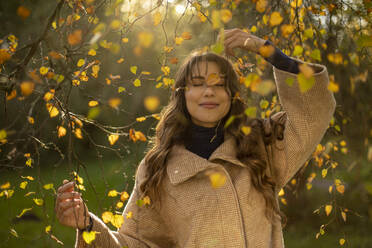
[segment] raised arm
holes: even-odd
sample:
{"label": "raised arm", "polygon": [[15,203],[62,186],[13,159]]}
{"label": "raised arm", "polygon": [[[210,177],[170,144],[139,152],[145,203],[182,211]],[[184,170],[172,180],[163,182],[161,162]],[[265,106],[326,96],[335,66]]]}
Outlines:
{"label": "raised arm", "polygon": [[[323,137],[335,110],[336,103],[333,94],[328,88],[329,79],[327,70],[325,66],[317,64],[305,63],[313,70],[314,85],[308,90],[301,93],[298,80],[299,67],[305,62],[287,56],[277,48],[274,47],[273,53],[264,58],[273,65],[274,75],[280,102],[284,111],[278,113],[272,116],[273,122],[284,126],[284,132],[282,138],[275,141],[275,143],[267,147],[268,154],[268,158],[272,167],[271,172],[277,184],[278,189],[284,186],[289,180],[299,169],[309,157]],[[272,45],[271,43],[260,38],[238,29],[225,30],[225,44],[226,52],[230,54],[233,53],[232,49],[236,48],[240,48],[259,54],[261,46]]]}

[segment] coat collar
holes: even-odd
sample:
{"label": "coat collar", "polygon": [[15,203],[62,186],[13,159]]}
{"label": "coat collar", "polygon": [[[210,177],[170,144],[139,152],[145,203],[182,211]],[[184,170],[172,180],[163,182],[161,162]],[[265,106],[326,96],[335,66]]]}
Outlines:
{"label": "coat collar", "polygon": [[208,160],[201,157],[193,153],[185,148],[184,145],[175,145],[172,147],[167,159],[167,173],[171,183],[173,184],[177,184],[181,183],[194,176],[198,173],[207,169],[212,168],[219,166],[218,160],[222,160],[239,166],[246,167],[246,165],[239,161],[236,157],[236,146],[235,139],[229,135],[225,135],[225,141],[213,152]]}

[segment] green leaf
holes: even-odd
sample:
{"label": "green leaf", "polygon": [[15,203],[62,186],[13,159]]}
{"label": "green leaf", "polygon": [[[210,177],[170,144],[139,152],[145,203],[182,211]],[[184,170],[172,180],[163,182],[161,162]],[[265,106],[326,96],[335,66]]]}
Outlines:
{"label": "green leaf", "polygon": [[233,116],[230,116],[228,120],[226,122],[224,126],[224,128],[226,128],[234,121],[235,117],[236,116],[231,115]]}
{"label": "green leaf", "polygon": [[260,101],[260,105],[261,109],[265,109],[269,106],[269,102],[267,100],[263,99]]}
{"label": "green leaf", "polygon": [[244,113],[249,117],[252,118],[256,118],[257,111],[256,107],[248,107],[245,111]]}
{"label": "green leaf", "polygon": [[137,204],[140,208],[141,207],[144,205],[144,201],[140,199],[139,198],[136,202],[136,206]]}
{"label": "green leaf", "polygon": [[23,209],[21,213],[15,217],[19,218],[25,214],[23,213],[27,213],[25,212],[32,210],[32,208],[27,208]]}
{"label": "green leaf", "polygon": [[314,86],[315,82],[315,78],[312,76],[308,78],[307,79],[303,73],[299,73],[298,76],[298,80],[301,94],[309,90]]}
{"label": "green leaf", "polygon": [[303,47],[298,45],[296,45],[294,50],[292,54],[293,56],[297,56],[302,55],[303,51]]}
{"label": "green leaf", "polygon": [[224,47],[222,43],[218,42],[217,43],[211,46],[211,50],[215,53],[217,54],[221,54],[224,50]]}
{"label": "green leaf", "polygon": [[321,54],[319,49],[314,49],[311,53],[310,55],[312,59],[313,58],[315,60],[321,61]]}
{"label": "green leaf", "polygon": [[287,85],[291,87],[293,84],[295,80],[293,79],[295,78],[290,77],[288,79],[287,77],[285,81]]}
{"label": "green leaf", "polygon": [[365,35],[361,35],[358,39],[356,43],[357,43],[358,49],[359,50],[360,50],[364,47],[372,47],[372,36]]}
{"label": "green leaf", "polygon": [[100,107],[96,107],[89,109],[87,117],[89,119],[94,119],[98,117],[100,113]]}

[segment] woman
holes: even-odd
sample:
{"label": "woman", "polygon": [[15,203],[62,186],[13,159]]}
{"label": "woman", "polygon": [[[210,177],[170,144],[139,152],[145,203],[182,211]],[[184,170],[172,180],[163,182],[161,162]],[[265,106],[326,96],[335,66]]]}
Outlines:
{"label": "woman", "polygon": [[[301,167],[321,140],[332,117],[335,107],[335,101],[332,93],[327,89],[328,75],[325,67],[317,64],[307,64],[314,72],[315,85],[305,93],[300,92],[296,75],[302,62],[288,57],[277,49],[274,54],[265,59],[274,65],[274,75],[280,101],[284,110],[265,120],[247,117],[244,112],[247,106],[241,100],[238,80],[231,64],[221,56],[209,53],[190,56],[180,68],[176,75],[175,88],[157,126],[152,149],[148,152],[138,167],[134,188],[123,214],[125,217],[130,211],[133,218],[125,218],[124,223],[116,233],[112,231],[97,217],[88,211],[79,194],[75,192],[73,182],[67,182],[59,188],[56,203],[56,211],[59,221],[63,224],[77,229],[77,238],[76,247],[256,247],[284,247],[281,222],[281,215],[277,199],[277,193]],[[235,48],[241,48],[251,52],[259,53],[260,48],[271,43],[238,29],[225,30],[225,51],[232,55]],[[83,231],[97,231],[96,238],[89,246],[82,238]],[[137,203],[146,196],[150,196],[151,205]],[[226,123],[230,116],[236,116],[230,123]],[[290,87],[288,79],[294,82]]]}

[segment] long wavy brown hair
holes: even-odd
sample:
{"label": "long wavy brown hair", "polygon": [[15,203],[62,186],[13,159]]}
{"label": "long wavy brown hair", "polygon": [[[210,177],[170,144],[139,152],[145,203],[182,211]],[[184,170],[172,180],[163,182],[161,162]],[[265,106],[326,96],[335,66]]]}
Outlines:
{"label": "long wavy brown hair", "polygon": [[[168,105],[162,110],[160,121],[157,123],[155,136],[150,140],[150,148],[145,157],[146,175],[147,175],[140,188],[144,195],[148,195],[151,199],[160,201],[160,189],[162,180],[166,175],[166,161],[171,148],[175,144],[182,144],[186,138],[191,122],[190,115],[186,107],[186,103],[184,91],[185,90],[187,81],[190,77],[194,67],[203,61],[214,62],[219,66],[220,72],[226,76],[226,89],[231,98],[231,106],[229,111],[225,117],[221,120],[221,124],[225,124],[227,119],[231,116],[235,116],[233,122],[226,127],[224,132],[230,134],[235,138],[237,146],[236,156],[242,163],[246,164],[249,171],[252,176],[252,183],[257,191],[261,193],[265,199],[266,205],[265,213],[267,218],[272,221],[279,216],[284,217],[280,210],[276,201],[275,182],[267,173],[267,164],[264,158],[259,155],[259,142],[261,138],[265,144],[269,144],[276,139],[275,134],[271,135],[265,135],[264,129],[263,120],[258,118],[249,118],[244,112],[247,106],[240,97],[243,95],[237,75],[231,63],[225,57],[212,53],[209,52],[205,53],[194,53],[189,56],[180,67],[176,74],[174,87]],[[251,132],[248,138],[241,130],[241,126],[251,126]]]}

